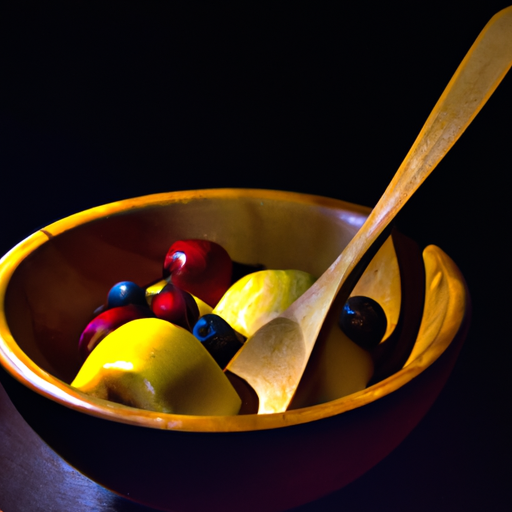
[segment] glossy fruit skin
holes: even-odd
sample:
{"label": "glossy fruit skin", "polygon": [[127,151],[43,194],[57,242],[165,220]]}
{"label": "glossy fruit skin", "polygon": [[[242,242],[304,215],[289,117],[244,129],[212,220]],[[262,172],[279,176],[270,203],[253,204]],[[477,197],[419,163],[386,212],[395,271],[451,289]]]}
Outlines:
{"label": "glossy fruit skin", "polygon": [[250,336],[263,325],[275,318],[288,307],[313,284],[315,280],[314,276],[306,272],[298,270],[274,270],[268,269],[246,275],[229,288],[212,312],[220,316],[239,333],[246,337]]}
{"label": "glossy fruit skin", "polygon": [[211,306],[214,307],[231,284],[232,268],[232,261],[226,250],[220,245],[212,241],[195,239],[177,241],[171,245],[165,257],[163,267],[163,276],[167,278],[170,274],[173,284],[199,298]]}
{"label": "glossy fruit skin", "polygon": [[233,415],[238,413],[242,401],[225,375],[201,344],[190,332],[166,321],[155,318],[145,318],[128,322],[106,337],[103,341],[84,363],[71,385],[95,397],[120,403],[128,406],[165,413],[200,415]]}
{"label": "glossy fruit skin", "polygon": [[123,306],[107,309],[96,316],[87,326],[82,333],[78,346],[79,354],[81,361],[85,361],[94,348],[109,334],[129,321],[141,318],[149,318],[155,316],[149,307],[131,304]]}
{"label": "glossy fruit skin", "polygon": [[386,331],[387,325],[387,320],[386,315],[382,307],[374,300],[368,297],[360,296],[353,296],[348,299],[340,315],[339,322],[339,326],[344,333],[355,343],[366,350],[370,350],[376,347],[382,339]]}
{"label": "glossy fruit skin", "polygon": [[219,316],[214,314],[208,314],[201,317],[196,323],[192,331],[195,337],[199,340],[223,370],[229,362],[243,345],[245,338],[234,330],[226,321]]}
{"label": "glossy fruit skin", "polygon": [[199,310],[196,302],[190,294],[172,283],[168,283],[153,299],[151,304],[151,308],[156,317],[167,321],[191,331],[194,325],[197,321],[199,317]]}
{"label": "glossy fruit skin", "polygon": [[144,290],[135,283],[130,281],[122,281],[113,286],[108,293],[107,300],[107,307],[111,308],[123,306],[130,304],[143,305],[147,305]]}

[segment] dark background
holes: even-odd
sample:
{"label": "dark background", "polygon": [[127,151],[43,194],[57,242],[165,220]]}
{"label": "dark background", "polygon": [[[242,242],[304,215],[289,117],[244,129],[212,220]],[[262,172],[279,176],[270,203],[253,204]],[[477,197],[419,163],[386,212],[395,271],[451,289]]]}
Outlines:
{"label": "dark background", "polygon": [[[403,159],[449,79],[485,23],[508,2],[410,2],[405,6],[397,3],[293,2],[236,6],[187,4],[187,8],[164,2],[17,2],[0,8],[0,250],[2,254],[33,231],[64,216],[103,203],[156,192],[214,187],[248,187],[290,190],[324,195],[373,206]],[[339,492],[296,511],[502,511],[510,508],[510,336],[509,261],[508,251],[512,120],[512,77],[508,75],[478,117],[398,218],[399,228],[422,244],[438,244],[457,262],[467,280],[474,307],[471,330],[451,379],[428,415],[398,449],[359,480]],[[91,510],[142,512],[149,510],[112,495],[59,461],[26,426],[2,394],[0,413],[0,508],[5,512]]]}

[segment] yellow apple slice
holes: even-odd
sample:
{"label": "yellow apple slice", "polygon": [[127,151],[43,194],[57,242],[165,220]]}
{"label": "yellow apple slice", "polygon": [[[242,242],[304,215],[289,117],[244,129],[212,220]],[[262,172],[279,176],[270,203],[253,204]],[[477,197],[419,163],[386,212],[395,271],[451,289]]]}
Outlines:
{"label": "yellow apple slice", "polygon": [[135,320],[123,325],[104,338],[88,357],[71,385],[92,396],[134,407],[161,412],[192,415],[233,415],[239,412],[241,400],[229,381],[215,361],[197,339],[188,331],[162,319],[148,318]]}
{"label": "yellow apple slice", "polygon": [[262,326],[276,317],[285,310],[314,283],[315,279],[311,274],[298,270],[264,270],[246,275],[229,288],[211,313],[221,316],[232,328],[246,337],[250,336]]}

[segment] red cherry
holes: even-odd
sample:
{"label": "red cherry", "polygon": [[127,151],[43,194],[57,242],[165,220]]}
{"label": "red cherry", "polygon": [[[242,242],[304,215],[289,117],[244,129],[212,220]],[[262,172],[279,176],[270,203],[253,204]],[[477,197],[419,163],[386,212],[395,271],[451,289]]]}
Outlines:
{"label": "red cherry", "polygon": [[82,361],[84,361],[101,340],[107,336],[108,334],[129,321],[141,318],[153,317],[154,315],[148,307],[130,304],[109,309],[102,312],[91,321],[84,330],[79,341],[79,354]]}
{"label": "red cherry", "polygon": [[177,241],[172,244],[165,258],[163,268],[164,277],[171,275],[172,282],[180,288],[199,298],[211,306],[214,307],[230,286],[233,266],[230,256],[222,246],[212,241],[195,239]]}
{"label": "red cherry", "polygon": [[168,283],[152,300],[151,307],[154,313],[157,317],[168,321],[191,331],[199,316],[198,306],[192,296],[187,292],[179,288],[172,283]]}

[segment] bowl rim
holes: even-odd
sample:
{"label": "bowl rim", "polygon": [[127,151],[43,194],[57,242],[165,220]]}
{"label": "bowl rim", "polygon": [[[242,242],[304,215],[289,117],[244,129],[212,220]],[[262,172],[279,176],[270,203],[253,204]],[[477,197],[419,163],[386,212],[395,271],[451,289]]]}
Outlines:
{"label": "bowl rim", "polygon": [[420,327],[419,340],[423,329],[423,343],[415,347],[414,356],[410,358],[402,369],[389,377],[363,390],[326,403],[290,410],[283,413],[241,415],[237,416],[191,416],[157,412],[137,409],[90,396],[78,390],[39,367],[27,356],[16,342],[9,328],[4,308],[6,291],[11,277],[17,268],[27,256],[51,238],[76,227],[102,218],[126,212],[130,210],[201,199],[224,198],[263,198],[311,204],[368,215],[370,208],[327,197],[301,193],[262,189],[218,188],[169,192],[142,196],[113,202],[98,206],[70,215],[34,232],[11,249],[0,261],[0,364],[16,379],[34,392],[71,409],[100,418],[133,425],[159,429],[199,432],[236,432],[273,429],[310,422],[341,414],[368,404],[399,389],[435,362],[448,347],[458,332],[468,311],[468,294],[464,279],[454,262],[439,248],[431,245],[425,248],[423,256],[426,265],[432,267],[437,284],[442,281],[449,291],[445,294],[446,308],[433,324]]}

